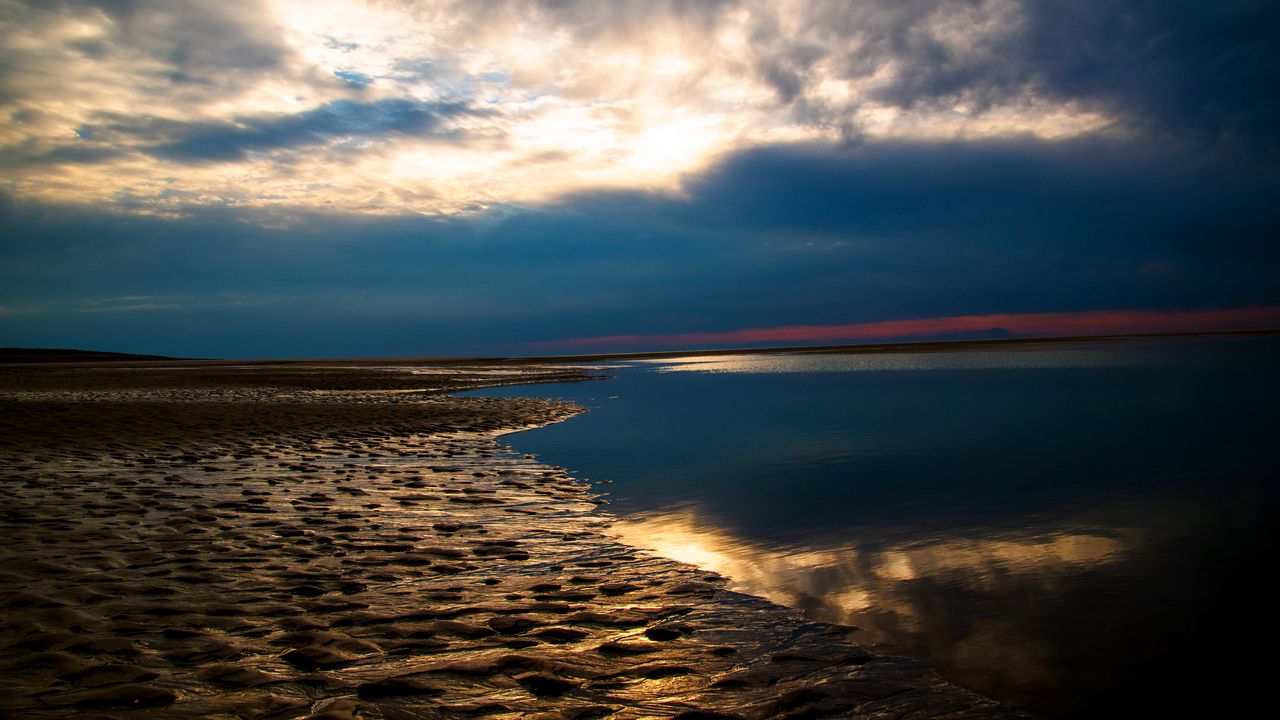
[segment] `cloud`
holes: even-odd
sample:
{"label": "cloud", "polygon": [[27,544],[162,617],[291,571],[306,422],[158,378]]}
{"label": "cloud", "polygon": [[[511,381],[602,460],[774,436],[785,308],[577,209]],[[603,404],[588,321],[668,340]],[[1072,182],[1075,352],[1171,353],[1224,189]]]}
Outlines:
{"label": "cloud", "polygon": [[[53,202],[94,204],[131,212],[182,213],[203,205],[271,206],[286,213],[323,207],[349,212],[450,214],[547,200],[593,189],[635,189],[679,193],[683,178],[746,148],[783,142],[960,138],[1024,135],[1055,138],[1099,132],[1112,122],[1087,99],[1041,93],[1029,77],[1007,78],[998,51],[1026,24],[1018,5],[1000,1],[933,3],[772,3],[759,0],[705,3],[456,2],[364,4],[339,1],[266,0],[246,5],[183,3],[17,3],[7,32],[0,32],[0,114],[15,119],[0,132],[0,149],[14,195]],[[361,140],[342,156],[343,178],[300,186],[297,177],[323,178],[335,161],[330,142],[352,132]],[[424,143],[412,125],[439,140],[446,107],[468,108],[468,115],[447,114],[456,137],[485,137],[485,143]],[[288,158],[261,158],[261,154],[288,147]],[[366,119],[387,132],[353,127]],[[210,161],[241,167],[210,171]]]}
{"label": "cloud", "polygon": [[1155,133],[1192,134],[1207,142],[1230,141],[1273,155],[1279,150],[1280,100],[1266,90],[1280,82],[1280,57],[1270,49],[1280,44],[1280,6],[1255,0],[1211,5],[1190,0],[1110,0],[1088,3],[1065,3],[1039,0],[1028,4],[1026,27],[1014,42],[1007,45],[1006,61],[1022,66],[1021,74],[1035,73],[1044,92],[1056,97],[1088,98]]}
{"label": "cloud", "polygon": [[[0,128],[0,154],[13,194],[44,201],[93,204],[131,212],[182,213],[206,204],[277,208],[283,215],[320,207],[353,213],[450,214],[554,200],[565,195],[607,188],[682,193],[689,178],[744,150],[783,143],[827,143],[826,153],[850,142],[968,142],[1029,137],[1061,141],[1100,136],[1197,142],[1207,152],[1224,143],[1273,158],[1280,103],[1266,90],[1280,82],[1276,11],[1261,3],[1107,2],[1080,4],[999,0],[832,2],[454,2],[361,4],[335,0],[265,0],[259,3],[13,3],[0,42],[0,114],[13,120]],[[210,170],[211,161],[240,167]],[[342,177],[324,171],[339,163]]]}
{"label": "cloud", "polygon": [[252,152],[263,153],[284,149],[324,145],[337,141],[366,141],[397,134],[418,138],[431,137],[457,139],[462,133],[448,128],[449,119],[460,117],[478,117],[488,114],[460,102],[416,102],[405,100],[382,100],[369,103],[359,103],[343,100],[295,115],[273,115],[236,118],[226,123],[182,123],[153,118],[136,118],[113,124],[85,126],[81,131],[88,137],[106,136],[113,142],[128,144],[131,135],[145,141],[135,146],[142,152],[169,160],[230,162],[246,159]]}
{"label": "cloud", "polygon": [[179,0],[163,3],[124,1],[77,2],[69,0],[24,2],[6,2],[6,23],[0,27],[0,60],[8,70],[0,76],[0,97],[8,108],[40,109],[63,121],[76,114],[106,108],[137,109],[148,101],[185,111],[239,96],[271,75],[287,76],[297,59],[262,4],[253,0],[232,4]]}

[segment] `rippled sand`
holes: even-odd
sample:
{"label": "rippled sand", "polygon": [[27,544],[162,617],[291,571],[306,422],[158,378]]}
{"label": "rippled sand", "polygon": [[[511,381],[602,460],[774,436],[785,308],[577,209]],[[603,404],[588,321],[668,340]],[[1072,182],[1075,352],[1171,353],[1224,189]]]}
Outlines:
{"label": "rippled sand", "polygon": [[564,419],[579,408],[547,400],[452,399],[441,392],[486,384],[583,377],[580,371],[541,367],[264,364],[0,369],[0,608],[0,717],[422,718],[467,717],[614,718],[1013,717],[1011,709],[947,684],[920,662],[871,655],[846,639],[845,628],[806,621],[787,609],[725,590],[719,577],[623,545],[603,532],[608,522],[585,488],[564,472],[503,448],[500,433]]}

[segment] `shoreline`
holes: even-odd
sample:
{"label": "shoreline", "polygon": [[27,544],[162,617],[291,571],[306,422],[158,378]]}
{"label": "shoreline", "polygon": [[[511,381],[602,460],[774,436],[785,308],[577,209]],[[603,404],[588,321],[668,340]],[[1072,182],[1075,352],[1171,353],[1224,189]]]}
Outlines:
{"label": "shoreline", "polygon": [[[8,501],[0,514],[1,644],[6,650],[0,710],[22,717],[390,718],[395,717],[683,718],[844,717],[1020,717],[1014,710],[947,683],[925,663],[867,653],[836,626],[807,621],[796,611],[724,589],[724,579],[620,543],[603,532],[609,521],[583,483],[502,445],[501,435],[566,419],[581,410],[555,401],[450,397],[446,391],[506,383],[461,363],[445,374],[420,375],[354,368],[300,377],[289,367],[207,368],[180,378],[125,367],[6,372],[0,380],[0,458]],[[532,367],[504,380],[526,382],[590,378],[586,372]]]}
{"label": "shoreline", "polygon": [[[240,359],[182,358],[89,351],[49,349],[0,348],[0,368],[76,368],[133,366],[160,369],[193,368],[226,368],[305,367],[317,369],[348,369],[353,366],[370,368],[423,367],[444,367],[460,371],[464,368],[514,366],[538,366],[618,360],[635,360],[706,356],[770,354],[857,354],[970,352],[1080,343],[1131,342],[1170,340],[1220,339],[1280,335],[1280,328],[1250,328],[1227,330],[1141,333],[1071,336],[1041,336],[913,341],[904,340],[874,343],[749,347],[731,347],[654,351],[521,356],[517,357],[480,356],[385,358]],[[77,359],[67,354],[119,356],[113,359]],[[37,359],[40,352],[48,355]]]}

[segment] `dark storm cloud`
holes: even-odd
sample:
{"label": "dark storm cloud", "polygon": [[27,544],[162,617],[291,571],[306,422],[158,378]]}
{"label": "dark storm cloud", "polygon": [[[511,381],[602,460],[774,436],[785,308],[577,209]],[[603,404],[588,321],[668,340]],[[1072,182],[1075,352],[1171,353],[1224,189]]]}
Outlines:
{"label": "dark storm cloud", "polygon": [[[1017,15],[1001,19],[1001,31],[966,42],[946,42],[946,17],[965,18],[967,10],[977,15],[982,3],[965,1],[945,3],[908,0],[883,3],[820,3],[809,17],[817,37],[840,38],[835,42],[774,47],[763,41],[758,67],[785,100],[801,96],[807,69],[820,55],[835,62],[845,78],[869,78],[891,62],[898,68],[891,81],[875,90],[872,98],[904,108],[967,101],[977,109],[1027,96],[1094,105],[1134,127],[1157,133],[1188,134],[1210,141],[1229,139],[1275,152],[1280,124],[1280,52],[1280,4],[1256,0],[1210,3],[1193,0],[1102,0],[1082,3],[1057,0],[1034,0],[1016,5]],[[773,36],[764,25],[758,36],[763,40]]]}
{"label": "dark storm cloud", "polygon": [[741,153],[690,182],[690,190],[701,202],[688,206],[689,222],[742,229],[807,229],[828,233],[867,233],[904,238],[941,232],[966,246],[978,230],[990,238],[1004,237],[1012,249],[1060,241],[1122,253],[1142,246],[1139,236],[1148,236],[1154,247],[1195,241],[1203,252],[1224,246],[1257,255],[1274,252],[1268,231],[1280,226],[1280,208],[1269,200],[1280,187],[1280,171],[1244,155],[1206,153],[1193,142],[1143,144],[1089,138],[1070,141],[992,140],[981,142],[869,143],[851,150],[833,152],[827,147],[775,147]]}
{"label": "dark storm cloud", "polygon": [[1280,101],[1273,89],[1280,84],[1280,4],[1256,0],[1208,3],[1191,0],[1134,0],[1080,3],[1038,1],[1028,4],[1027,26],[1013,59],[1041,80],[1043,88],[1059,96],[1091,98],[1163,130],[1192,132],[1209,139],[1236,139],[1275,151],[1280,130]]}

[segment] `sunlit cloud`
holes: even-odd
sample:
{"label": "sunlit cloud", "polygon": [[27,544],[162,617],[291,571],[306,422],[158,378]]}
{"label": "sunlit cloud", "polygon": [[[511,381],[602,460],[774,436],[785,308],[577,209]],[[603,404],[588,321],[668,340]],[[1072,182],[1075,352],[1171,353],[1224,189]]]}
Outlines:
{"label": "sunlit cloud", "polygon": [[393,214],[458,214],[509,204],[550,202],[575,192],[627,188],[679,195],[685,178],[732,152],[775,143],[1019,137],[1068,138],[1116,127],[1115,118],[1099,105],[1036,91],[1034,76],[1001,75],[1001,47],[1024,30],[1023,5],[1005,0],[922,4],[773,2],[671,3],[384,2],[264,0],[260,2],[133,5],[7,2],[0,30],[0,58],[11,69],[0,82],[0,166],[5,168],[4,190],[17,198],[101,206],[138,213],[173,214],[208,206]]}
{"label": "sunlit cloud", "polygon": [[1119,310],[1043,313],[1015,313],[953,316],[834,325],[809,325],[656,335],[618,335],[568,339],[529,344],[544,349],[611,348],[713,347],[769,343],[823,343],[841,341],[899,340],[990,333],[1028,337],[1041,336],[1079,336],[1136,333],[1187,332],[1280,328],[1280,306],[1177,311],[1147,311]]}

